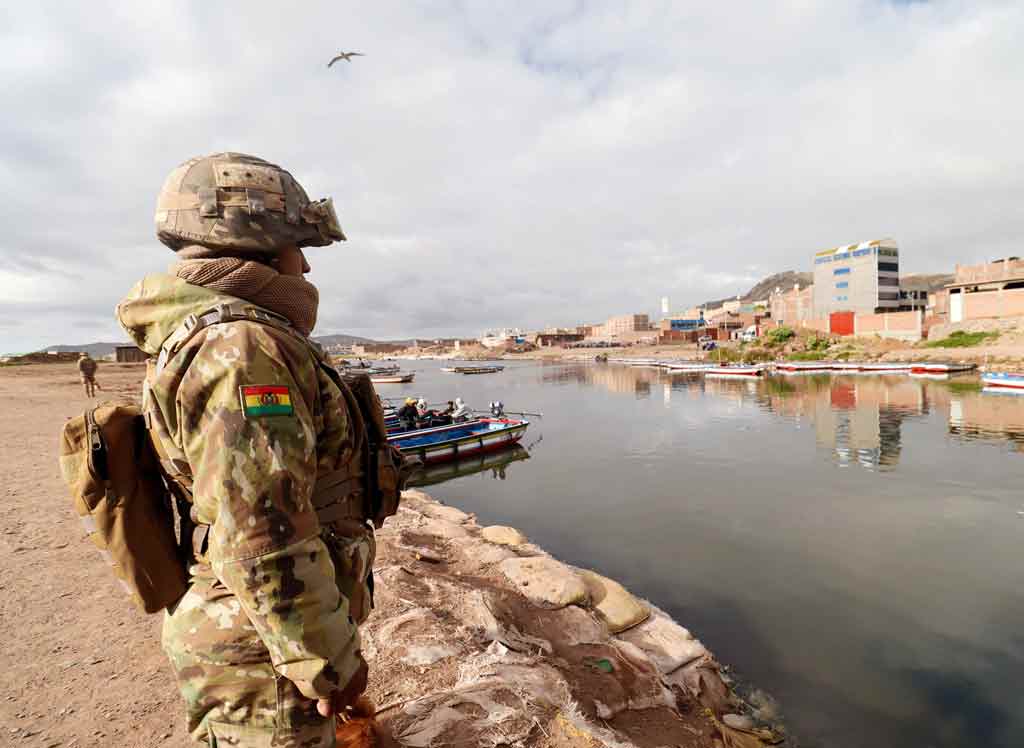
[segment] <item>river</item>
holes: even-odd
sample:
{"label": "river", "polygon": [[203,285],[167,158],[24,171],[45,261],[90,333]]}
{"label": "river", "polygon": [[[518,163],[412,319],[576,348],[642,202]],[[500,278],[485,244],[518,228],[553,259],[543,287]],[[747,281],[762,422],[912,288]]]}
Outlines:
{"label": "river", "polygon": [[464,376],[441,373],[436,362],[414,362],[418,379],[411,385],[380,385],[382,396],[422,395],[433,401],[462,397],[478,408],[500,398],[509,410],[539,411],[513,461],[430,488],[436,497],[477,514],[482,523],[512,524],[563,561],[596,569],[661,607],[703,640],[742,682],[763,689],[778,701],[788,727],[803,747],[1020,747],[1024,738],[1024,396],[981,392],[970,378],[934,382],[902,376],[776,376],[757,381],[715,380],[616,365],[513,362],[499,375]]}

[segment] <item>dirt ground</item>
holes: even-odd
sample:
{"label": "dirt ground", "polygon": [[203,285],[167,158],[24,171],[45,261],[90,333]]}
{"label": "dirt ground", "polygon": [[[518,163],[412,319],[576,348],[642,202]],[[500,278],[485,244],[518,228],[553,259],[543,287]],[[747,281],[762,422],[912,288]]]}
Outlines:
{"label": "dirt ground", "polygon": [[[135,610],[84,536],[59,473],[57,453],[59,431],[66,419],[81,413],[88,405],[74,364],[0,367],[0,466],[4,479],[0,538],[0,636],[0,669],[4,693],[0,700],[0,745],[53,747],[64,746],[184,746],[188,742],[171,673],[159,645],[160,616],[147,616]],[[101,364],[97,378],[103,388],[101,399],[136,399],[143,372],[142,365]]]}
{"label": "dirt ground", "polygon": [[[387,730],[413,731],[424,713],[472,713],[465,699],[494,706],[504,687],[495,674],[541,674],[563,691],[567,701],[529,713],[519,745],[561,747],[608,744],[601,731],[621,745],[721,746],[713,715],[727,711],[721,684],[709,689],[707,676],[717,679],[718,667],[709,654],[676,672],[675,686],[638,648],[605,633],[585,645],[616,665],[614,675],[593,672],[593,652],[557,641],[563,626],[555,612],[538,612],[480,556],[536,555],[544,552],[533,547],[512,551],[485,543],[475,522],[418,494],[379,534],[378,607],[367,626],[366,647],[372,647],[370,695],[378,705],[408,701],[380,718],[386,733],[381,745],[392,745]],[[57,466],[57,444],[61,425],[88,406],[73,363],[0,367],[0,463],[5,475],[0,536],[0,670],[3,674],[0,706],[0,745],[55,748],[59,746],[184,747],[189,744],[173,677],[159,645],[160,615],[147,616],[133,607],[82,532]],[[144,366],[106,363],[99,368],[100,400],[137,400]],[[498,610],[496,628],[505,633],[489,637],[466,619]],[[424,620],[437,625],[437,642],[417,643]],[[403,644],[398,626],[407,617],[411,639]],[[652,695],[645,702],[634,691],[641,679]],[[571,606],[564,613],[592,618],[592,612]],[[438,660],[435,667],[420,666],[424,651]],[[617,692],[621,708],[604,715],[609,706]],[[709,711],[703,695],[722,704]],[[465,725],[450,727],[453,739]],[[728,696],[728,709],[742,708]],[[474,662],[481,669],[467,680]]]}

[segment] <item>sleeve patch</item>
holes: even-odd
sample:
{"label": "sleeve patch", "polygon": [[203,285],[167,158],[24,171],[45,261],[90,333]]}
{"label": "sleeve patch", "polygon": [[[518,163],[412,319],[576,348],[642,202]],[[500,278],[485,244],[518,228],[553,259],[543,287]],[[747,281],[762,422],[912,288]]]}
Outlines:
{"label": "sleeve patch", "polygon": [[294,409],[291,401],[289,387],[282,385],[241,385],[239,389],[240,398],[243,414],[245,418],[283,415],[288,416],[293,415]]}

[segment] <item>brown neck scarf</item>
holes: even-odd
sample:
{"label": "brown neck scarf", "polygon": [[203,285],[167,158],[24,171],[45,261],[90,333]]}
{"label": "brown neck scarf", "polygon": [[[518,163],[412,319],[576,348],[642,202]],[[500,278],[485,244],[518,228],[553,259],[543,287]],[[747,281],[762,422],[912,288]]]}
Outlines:
{"label": "brown neck scarf", "polygon": [[211,259],[187,259],[171,267],[171,272],[187,282],[242,299],[286,317],[297,330],[308,337],[316,323],[319,296],[316,287],[300,276],[282,275],[268,265],[259,262],[233,257],[222,257]]}

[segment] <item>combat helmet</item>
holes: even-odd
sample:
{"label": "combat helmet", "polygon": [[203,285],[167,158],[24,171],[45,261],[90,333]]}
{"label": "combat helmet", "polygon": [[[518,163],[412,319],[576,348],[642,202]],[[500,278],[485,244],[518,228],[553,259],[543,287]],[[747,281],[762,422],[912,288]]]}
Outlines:
{"label": "combat helmet", "polygon": [[330,198],[310,202],[305,191],[289,172],[260,158],[240,153],[224,152],[190,159],[173,170],[165,181],[158,198],[155,217],[157,235],[160,241],[176,252],[189,245],[197,245],[234,254],[273,255],[286,246],[325,246],[345,239]]}

